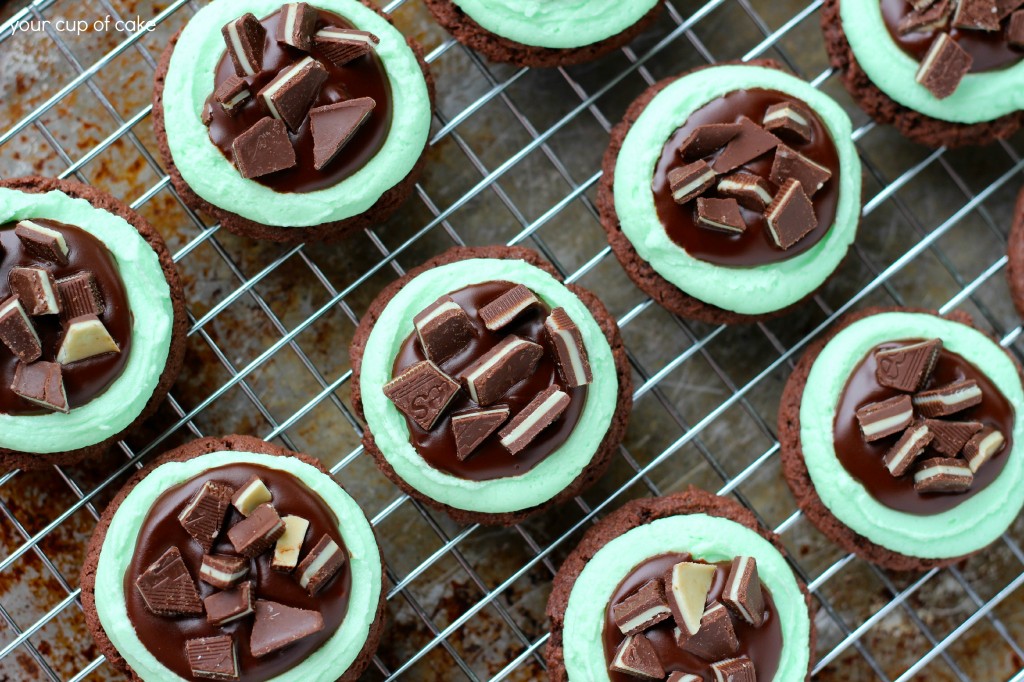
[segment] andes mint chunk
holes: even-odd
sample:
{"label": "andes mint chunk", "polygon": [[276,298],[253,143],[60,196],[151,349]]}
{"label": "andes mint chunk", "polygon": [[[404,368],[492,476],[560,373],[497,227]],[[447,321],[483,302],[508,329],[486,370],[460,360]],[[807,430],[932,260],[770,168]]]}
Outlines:
{"label": "andes mint chunk", "polygon": [[912,399],[913,405],[923,416],[931,418],[951,415],[982,403],[983,397],[981,389],[974,380],[963,380],[933,389],[915,394]]}
{"label": "andes mint chunk", "polygon": [[296,163],[296,157],[284,122],[268,117],[259,120],[247,130],[236,137],[232,144],[233,162],[243,178],[253,178],[294,167]]}
{"label": "andes mint chunk", "polygon": [[862,406],[855,413],[865,440],[869,442],[900,432],[912,422],[914,414],[910,396],[906,395],[902,395]]}
{"label": "andes mint chunk", "polygon": [[944,29],[948,24],[952,11],[952,5],[950,0],[941,0],[920,9],[916,9],[900,19],[897,25],[897,33],[901,36],[917,32],[932,32]]}
{"label": "andes mint chunk", "polygon": [[974,475],[966,462],[960,459],[939,457],[924,460],[917,467],[914,474],[914,489],[919,492],[934,492],[947,493],[964,492],[972,486]]}
{"label": "andes mint chunk", "polygon": [[90,315],[101,316],[105,309],[104,301],[95,276],[91,271],[82,271],[73,275],[57,280],[56,285],[59,302],[61,322],[65,323],[75,318]]}
{"label": "andes mint chunk", "polygon": [[234,588],[214,593],[203,599],[208,623],[217,626],[221,626],[254,613],[255,595],[254,581],[247,581]]}
{"label": "andes mint chunk", "polygon": [[667,175],[668,180],[673,199],[678,205],[685,205],[714,185],[717,174],[705,160],[699,160],[684,166],[672,169]]}
{"label": "andes mint chunk", "polygon": [[790,178],[795,179],[800,182],[802,188],[808,197],[813,197],[824,185],[831,178],[832,174],[830,170],[787,146],[780,144],[777,148],[770,174],[769,180],[778,186],[783,187]]}
{"label": "andes mint chunk", "polygon": [[135,584],[147,608],[151,613],[162,616],[194,615],[203,613],[203,605],[195,584],[186,567],[177,547],[171,546],[135,580]]}
{"label": "andes mint chunk", "polygon": [[766,111],[762,121],[764,129],[794,144],[805,144],[812,141],[813,131],[811,124],[811,115],[804,106],[794,101],[785,101],[770,106]]}
{"label": "andes mint chunk", "polygon": [[961,422],[932,419],[927,419],[923,421],[933,434],[933,439],[929,446],[936,451],[948,457],[955,457],[975,434],[982,430],[983,426],[980,422]]}
{"label": "andes mint chunk", "polygon": [[355,59],[369,54],[380,41],[378,37],[368,32],[330,26],[317,31],[314,36],[314,43],[323,55],[337,67],[342,67]]}
{"label": "andes mint chunk", "polygon": [[232,635],[225,635],[190,639],[185,641],[185,653],[192,675],[198,678],[218,680],[238,680],[240,675],[236,647]]}
{"label": "andes mint chunk", "polygon": [[236,75],[242,77],[255,75],[261,71],[266,30],[252,13],[247,13],[222,27],[222,32],[226,45],[226,50],[232,61]]}
{"label": "andes mint chunk", "polygon": [[776,136],[765,130],[746,116],[741,116],[739,134],[731,140],[712,165],[715,171],[720,174],[729,172],[763,155],[775,148],[781,142]]}
{"label": "andes mint chunk", "polygon": [[997,16],[1000,22],[1011,16],[1014,12],[1016,10],[1024,5],[1024,0],[996,0]]}
{"label": "andes mint chunk", "polygon": [[783,250],[789,249],[797,243],[818,226],[813,205],[799,181],[791,177],[781,188],[765,212],[765,219],[774,243]]}
{"label": "andes mint chunk", "polygon": [[39,361],[28,364],[19,361],[16,367],[13,381],[10,387],[11,391],[24,399],[44,408],[58,412],[66,413],[70,411],[62,376],[62,367],[57,363]]}
{"label": "andes mint chunk", "polygon": [[742,234],[746,228],[738,203],[735,199],[720,199],[700,197],[697,200],[697,226],[707,229],[728,234]]}
{"label": "andes mint chunk", "polygon": [[1018,49],[1024,49],[1024,10],[1020,10],[1012,13],[1006,29],[1006,41],[1012,47]]}
{"label": "andes mint chunk", "polygon": [[21,301],[28,315],[33,316],[55,314],[61,312],[54,278],[46,269],[32,267],[13,267],[9,274],[9,282],[11,293]]}
{"label": "andes mint chunk", "polygon": [[220,84],[216,89],[214,95],[214,99],[220,106],[224,112],[230,115],[235,115],[240,111],[243,104],[251,98],[252,94],[248,83],[243,79],[237,76],[231,76]]}
{"label": "andes mint chunk", "polygon": [[665,597],[663,584],[658,578],[645,583],[634,592],[612,606],[612,617],[613,621],[622,633],[628,636],[640,633],[657,624],[671,617],[671,612]]}
{"label": "andes mint chunk", "polygon": [[916,343],[877,351],[873,354],[876,362],[876,379],[883,386],[910,393],[916,392],[926,385],[938,359],[942,346],[942,339],[932,339]]}
{"label": "andes mint chunk", "polygon": [[281,9],[283,19],[279,24],[276,38],[277,42],[285,44],[307,52],[311,50],[313,45],[313,35],[318,17],[317,10],[305,2],[287,3]]}
{"label": "andes mint chunk", "polygon": [[670,674],[666,681],[667,682],[703,682],[703,678],[694,674],[675,671]]}
{"label": "andes mint chunk", "polygon": [[658,658],[653,645],[643,634],[628,636],[619,646],[609,667],[611,671],[623,673],[642,679],[662,680],[665,675],[664,669]]}
{"label": "andes mint chunk", "polygon": [[677,645],[682,649],[699,657],[711,661],[720,660],[738,651],[739,644],[731,618],[726,608],[721,603],[714,601],[704,610],[698,631],[692,635],[685,633],[677,626],[674,631]]}
{"label": "andes mint chunk", "polygon": [[1004,435],[999,431],[989,426],[985,426],[982,430],[973,436],[962,448],[966,460],[972,472],[976,473],[981,467],[1002,449],[1006,441]]}
{"label": "andes mint chunk", "polygon": [[504,427],[499,432],[500,444],[513,455],[518,454],[534,441],[541,432],[557,420],[564,413],[570,402],[570,396],[553,384],[539,394],[529,403]]}
{"label": "andes mint chunk", "polygon": [[524,312],[535,305],[539,305],[540,301],[533,292],[523,285],[518,284],[481,308],[478,313],[488,330],[496,331],[508,325]]}
{"label": "andes mint chunk", "polygon": [[591,384],[593,380],[588,354],[580,330],[563,308],[559,307],[552,310],[544,324],[547,339],[554,352],[558,372],[567,387],[572,388]]}
{"label": "andes mint chunk", "polygon": [[231,503],[242,515],[248,517],[258,506],[271,502],[273,498],[272,494],[258,475],[252,475],[234,492],[230,499]]}
{"label": "andes mint chunk", "polygon": [[472,400],[482,406],[488,406],[498,401],[511,388],[534,372],[543,354],[542,346],[514,335],[510,335],[504,339],[463,371],[460,376],[468,391]]}
{"label": "andes mint chunk", "polygon": [[15,233],[26,252],[38,259],[64,266],[68,264],[69,248],[63,235],[60,231],[40,224],[30,220],[23,220],[16,224]]}
{"label": "andes mint chunk", "polygon": [[258,97],[272,117],[284,121],[290,131],[295,132],[301,127],[312,104],[319,94],[321,88],[328,78],[327,70],[317,60],[307,56],[298,62],[281,70],[274,78],[258,92]]}
{"label": "andes mint chunk", "polygon": [[17,296],[13,296],[0,304],[0,338],[10,351],[24,363],[31,363],[38,359],[42,352],[40,339],[22,304]]}
{"label": "andes mint chunk", "polygon": [[714,675],[714,682],[757,682],[756,672],[752,661],[746,656],[740,657],[717,662],[711,665],[711,669]]}
{"label": "andes mint chunk", "polygon": [[745,622],[756,628],[760,628],[764,621],[764,601],[755,558],[751,556],[738,556],[733,559],[730,570],[721,598],[723,604]]}
{"label": "andes mint chunk", "polygon": [[737,171],[719,180],[717,187],[717,192],[724,197],[736,199],[740,205],[752,211],[763,212],[772,201],[773,197],[767,181],[757,175],[743,171]]}
{"label": "andes mint chunk", "polygon": [[413,318],[413,324],[423,351],[429,360],[437,364],[442,363],[464,349],[472,339],[474,334],[473,324],[465,310],[449,296],[443,296]]}
{"label": "andes mint chunk", "polygon": [[692,635],[698,632],[701,626],[701,621],[715,572],[715,565],[692,562],[680,562],[674,565],[666,580],[666,596],[676,624],[685,635]]}
{"label": "andes mint chunk", "polygon": [[318,611],[296,608],[268,600],[257,600],[255,608],[255,618],[251,634],[250,649],[253,656],[261,657],[290,645],[299,640],[322,630],[324,626],[322,615]]}
{"label": "andes mint chunk", "polygon": [[309,526],[309,521],[296,515],[287,515],[282,517],[285,528],[284,533],[277,539],[271,563],[271,568],[276,571],[289,572],[297,566],[302,545]]}
{"label": "andes mint chunk", "polygon": [[310,596],[314,595],[328,583],[338,572],[346,561],[346,554],[334,540],[325,533],[294,571],[300,585]]}
{"label": "andes mint chunk", "polygon": [[1000,22],[996,0],[958,0],[953,18],[953,27],[963,29],[985,31],[991,32],[1000,30]]}
{"label": "andes mint chunk", "polygon": [[314,144],[314,169],[321,170],[327,166],[352,139],[369,118],[376,104],[371,97],[363,97],[318,107],[309,111],[310,123]]}
{"label": "andes mint chunk", "polygon": [[249,559],[239,556],[220,554],[204,554],[198,575],[200,580],[219,589],[228,589],[247,576],[249,572]]}
{"label": "andes mint chunk", "polygon": [[269,549],[284,532],[285,527],[274,507],[269,504],[263,504],[258,507],[247,517],[230,528],[227,535],[236,553],[249,558],[257,556]]}
{"label": "andes mint chunk", "polygon": [[907,473],[912,465],[934,438],[934,434],[923,421],[909,426],[900,438],[884,456],[883,463],[894,477],[898,477]]}
{"label": "andes mint chunk", "polygon": [[944,99],[953,94],[969,71],[973,62],[973,57],[946,33],[939,33],[932,43],[915,76],[915,80],[931,92],[937,99]]}
{"label": "andes mint chunk", "polygon": [[507,420],[511,412],[507,405],[498,405],[487,408],[469,409],[454,413],[451,418],[451,422],[456,448],[456,455],[461,462],[468,457],[491,435]]}
{"label": "andes mint chunk", "polygon": [[409,367],[399,376],[393,379],[383,387],[383,392],[395,405],[404,414],[425,430],[431,430],[459,391],[459,384],[443,372],[432,361],[421,361]]}
{"label": "andes mint chunk", "polygon": [[120,349],[101,320],[96,315],[87,315],[70,320],[67,325],[55,359],[62,365],[66,365],[107,353],[119,353]]}
{"label": "andes mint chunk", "polygon": [[680,146],[679,152],[684,159],[699,159],[710,155],[722,148],[737,136],[742,131],[739,123],[714,123],[700,126],[690,133]]}
{"label": "andes mint chunk", "polygon": [[186,505],[178,515],[178,519],[184,529],[208,552],[220,533],[233,492],[232,487],[213,481],[206,481]]}

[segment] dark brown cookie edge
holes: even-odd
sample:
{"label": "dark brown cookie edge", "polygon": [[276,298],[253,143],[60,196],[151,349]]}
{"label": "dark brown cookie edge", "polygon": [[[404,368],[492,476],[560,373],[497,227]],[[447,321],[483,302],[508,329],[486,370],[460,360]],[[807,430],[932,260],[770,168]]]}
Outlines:
{"label": "dark brown cookie edge", "polygon": [[1008,260],[1007,273],[1012,299],[1020,315],[1024,318],[1024,188],[1022,188],[1018,196],[1014,211],[1012,225],[1008,242]]}

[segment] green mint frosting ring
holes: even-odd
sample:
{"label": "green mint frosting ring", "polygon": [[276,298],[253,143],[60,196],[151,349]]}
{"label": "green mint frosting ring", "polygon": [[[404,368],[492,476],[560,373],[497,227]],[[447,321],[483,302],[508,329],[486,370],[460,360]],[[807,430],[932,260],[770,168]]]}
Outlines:
{"label": "green mint frosting ring", "polygon": [[[519,511],[545,503],[571,484],[590,463],[609,427],[618,401],[618,380],[611,348],[596,321],[579,298],[548,273],[523,261],[498,259],[468,259],[433,268],[412,279],[390,300],[369,335],[361,364],[360,387],[366,422],[382,455],[405,482],[432,499],[451,507],[469,511],[497,514]],[[404,416],[383,393],[382,388],[391,379],[394,361],[404,340],[413,333],[413,317],[440,297],[470,285],[491,281],[507,281],[524,284],[551,308],[563,307],[579,328],[588,354],[594,380],[588,389],[587,399],[578,423],[564,443],[531,470],[518,476],[481,481],[466,480],[431,467],[409,442],[410,432]]]}
{"label": "green mint frosting ring", "polygon": [[879,0],[842,0],[840,4],[840,18],[844,34],[857,62],[871,81],[890,98],[902,105],[933,118],[951,123],[972,124],[987,122],[1024,109],[1024,62],[1002,69],[968,74],[951,96],[940,100],[915,80],[920,63],[901,49],[892,38],[884,21]]}
{"label": "green mint frosting ring", "polygon": [[381,38],[375,49],[386,70],[395,106],[390,130],[382,147],[363,167],[344,180],[328,188],[305,193],[282,193],[241,176],[234,166],[209,139],[207,127],[202,123],[201,113],[205,100],[213,91],[216,66],[225,50],[221,27],[249,11],[259,17],[269,15],[282,6],[282,0],[217,0],[197,12],[182,32],[172,54],[163,91],[164,123],[168,145],[176,167],[189,187],[209,203],[255,222],[280,227],[308,227],[350,218],[366,211],[387,191],[407,176],[421,155],[426,144],[432,116],[429,94],[419,63],[402,34],[376,12],[355,0],[319,0],[313,5],[348,19],[358,29],[368,31]]}
{"label": "green mint frosting ring", "polygon": [[807,380],[800,405],[800,441],[808,473],[822,502],[840,522],[872,542],[899,554],[930,559],[952,558],[972,553],[994,542],[1013,522],[1024,505],[1024,424],[1015,418],[1012,451],[1001,455],[1007,458],[1003,471],[986,488],[949,511],[929,515],[917,515],[894,510],[878,502],[839,462],[834,447],[835,411],[849,376],[866,355],[879,344],[901,339],[940,338],[946,349],[963,357],[985,374],[1014,406],[1024,405],[1024,391],[1015,365],[1002,348],[980,332],[964,324],[923,313],[889,312],[874,315],[850,324],[829,341],[815,361]]}
{"label": "green mint frosting ring", "polygon": [[606,608],[619,584],[643,559],[667,553],[691,553],[695,558],[711,563],[730,561],[739,554],[756,558],[759,577],[772,595],[781,626],[783,643],[780,666],[773,679],[777,682],[792,682],[805,679],[809,665],[810,649],[810,622],[804,596],[786,560],[774,546],[759,534],[731,520],[702,514],[667,516],[632,529],[608,542],[586,564],[573,586],[565,613],[563,631],[563,657],[569,681],[594,682],[609,680],[602,635]]}
{"label": "green mint frosting ring", "polygon": [[348,609],[339,629],[306,659],[286,672],[271,679],[277,682],[331,682],[353,664],[367,639],[375,616],[381,591],[381,559],[372,529],[355,501],[331,478],[314,467],[296,458],[244,452],[225,451],[202,455],[182,462],[170,462],[159,466],[139,482],[123,500],[113,517],[103,543],[97,564],[95,589],[97,614],[104,631],[130,667],[144,680],[183,680],[158,661],[139,639],[128,617],[123,578],[133,557],[140,528],[153,504],[166,491],[211,469],[242,463],[259,465],[291,474],[321,498],[337,517],[339,533],[348,549],[352,583]]}
{"label": "green mint frosting ring", "polygon": [[134,227],[121,217],[95,207],[84,199],[73,198],[59,191],[33,194],[0,187],[0,224],[35,218],[54,220],[78,227],[100,240],[112,254],[123,282],[132,316],[131,347],[128,359],[121,374],[104,392],[67,414],[56,412],[34,415],[0,415],[0,447],[19,452],[44,454],[78,449],[99,443],[123,431],[140,415],[156,389],[168,359],[173,327],[173,308],[169,289],[158,256]]}
{"label": "green mint frosting ring", "polygon": [[[758,315],[778,311],[798,302],[821,286],[841,263],[855,237],[859,220],[861,192],[861,166],[851,137],[852,127],[849,118],[837,103],[802,80],[776,69],[749,65],[729,65],[702,69],[685,75],[663,89],[649,103],[625,136],[616,164],[613,190],[615,207],[622,230],[640,257],[667,281],[694,298],[726,310],[747,315]],[[784,261],[751,267],[726,267],[695,259],[669,237],[656,212],[651,182],[665,143],[693,113],[714,99],[735,91],[755,88],[776,90],[800,99],[814,109],[833,138],[839,157],[839,199],[834,223],[818,244],[803,253]]]}
{"label": "green mint frosting ring", "polygon": [[620,33],[640,21],[660,0],[537,0],[452,0],[464,13],[489,32],[524,45],[556,49],[578,48],[603,41]]}

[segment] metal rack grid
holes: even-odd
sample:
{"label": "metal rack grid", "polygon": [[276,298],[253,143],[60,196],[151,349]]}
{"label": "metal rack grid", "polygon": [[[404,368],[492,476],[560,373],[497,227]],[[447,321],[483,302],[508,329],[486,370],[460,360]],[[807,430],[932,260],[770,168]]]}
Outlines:
{"label": "metal rack grid", "polygon": [[[819,0],[667,0],[661,21],[629,47],[592,65],[543,72],[490,64],[444,35],[416,0],[396,0],[385,7],[403,30],[424,42],[438,84],[439,102],[427,170],[414,198],[394,220],[343,245],[283,247],[240,240],[183,207],[156,158],[147,91],[163,43],[200,5],[184,0],[158,5],[128,0],[37,0],[27,7],[0,9],[0,175],[47,173],[93,183],[132,202],[167,238],[186,284],[191,323],[188,368],[149,430],[98,463],[0,475],[0,679],[96,679],[118,677],[90,643],[78,599],[77,572],[97,513],[130,472],[161,451],[194,437],[237,430],[319,456],[369,513],[388,563],[389,629],[365,679],[543,679],[544,604],[555,569],[586,528],[628,499],[698,485],[741,500],[782,537],[819,606],[816,680],[1024,680],[1022,523],[1015,524],[985,556],[950,569],[914,575],[883,572],[833,547],[801,516],[782,481],[773,423],[783,381],[804,348],[838,316],[864,305],[919,305],[970,312],[1020,358],[1022,329],[1004,284],[1005,245],[1014,194],[1024,175],[1020,136],[983,150],[927,152],[872,124],[850,101],[827,64],[818,30]],[[568,280],[588,286],[603,297],[623,330],[634,373],[636,404],[630,431],[610,471],[599,484],[562,510],[509,529],[462,527],[414,502],[377,474],[357,441],[362,429],[348,402],[347,344],[361,312],[384,283],[449,245],[519,243],[539,249]],[[633,97],[658,79],[704,63],[771,56],[838,99],[851,114],[866,177],[862,230],[851,257],[811,304],[781,320],[740,328],[713,327],[671,317],[631,286],[604,242],[593,201],[606,134]],[[50,28],[27,35],[13,32],[15,21],[96,16],[154,18],[154,35],[128,33],[76,36]]]}

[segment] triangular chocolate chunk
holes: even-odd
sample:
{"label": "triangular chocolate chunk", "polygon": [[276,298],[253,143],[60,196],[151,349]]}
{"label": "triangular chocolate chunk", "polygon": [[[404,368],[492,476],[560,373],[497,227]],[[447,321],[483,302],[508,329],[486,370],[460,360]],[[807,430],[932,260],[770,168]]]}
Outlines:
{"label": "triangular chocolate chunk", "polygon": [[722,174],[731,171],[774,149],[781,142],[778,138],[745,116],[741,116],[739,121],[740,131],[728,144],[712,165],[717,174]]}
{"label": "triangular chocolate chunk", "polygon": [[314,108],[310,112],[310,122],[314,145],[314,169],[321,170],[333,160],[369,118],[375,106],[375,101],[368,97],[355,99]]}
{"label": "triangular chocolate chunk", "polygon": [[938,358],[943,345],[941,339],[932,339],[916,343],[877,351],[874,355],[877,364],[876,379],[881,385],[906,392],[917,392],[927,384]]}
{"label": "triangular chocolate chunk", "polygon": [[486,409],[472,409],[454,413],[451,421],[456,447],[456,453],[459,460],[464,460],[475,450],[509,418],[510,410],[507,405],[499,405]]}
{"label": "triangular chocolate chunk", "polygon": [[610,666],[611,671],[625,673],[643,679],[650,679],[659,680],[664,678],[665,672],[658,658],[653,645],[644,634],[637,634],[626,638],[620,645]]}
{"label": "triangular chocolate chunk", "polygon": [[172,546],[156,561],[149,566],[135,581],[137,588],[142,596],[148,610],[157,615],[171,616],[203,613],[203,605],[195,584],[187,569],[177,547]]}
{"label": "triangular chocolate chunk", "polygon": [[324,623],[322,615],[317,611],[296,608],[275,602],[264,600],[257,600],[255,610],[255,618],[251,633],[250,648],[253,656],[260,657],[281,649],[305,637],[313,634],[323,629]]}
{"label": "triangular chocolate chunk", "polygon": [[927,419],[923,422],[934,435],[930,445],[932,449],[950,458],[956,457],[970,439],[983,428],[983,424],[976,422],[959,422],[934,419]]}

